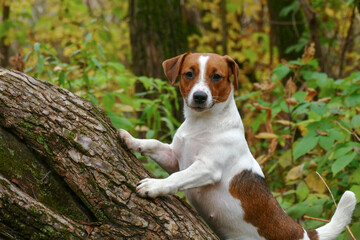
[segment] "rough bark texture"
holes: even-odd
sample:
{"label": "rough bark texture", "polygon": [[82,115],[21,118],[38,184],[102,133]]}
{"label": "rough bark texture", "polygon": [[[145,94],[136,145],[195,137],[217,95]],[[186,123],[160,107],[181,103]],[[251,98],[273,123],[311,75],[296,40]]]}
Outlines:
{"label": "rough bark texture", "polygon": [[180,0],[129,0],[130,28],[133,64],[132,69],[136,76],[141,76],[141,75],[160,78],[164,76],[161,64],[166,59],[179,55],[186,51],[188,47],[187,42],[187,37],[188,31],[182,15]]}
{"label": "rough bark texture", "polygon": [[131,238],[140,239],[216,239],[216,237],[185,202],[174,196],[169,196],[152,199],[141,198],[136,195],[135,188],[139,180],[151,175],[132,154],[123,148],[116,135],[116,131],[103,111],[85,100],[62,88],[35,79],[17,71],[9,71],[0,68],[0,238],[21,239],[102,239],[120,239]]}
{"label": "rough bark texture", "polygon": [[299,10],[290,13],[285,16],[280,16],[279,14],[283,8],[288,6],[293,3],[293,0],[267,0],[267,4],[268,6],[271,23],[271,36],[274,44],[277,48],[279,53],[279,58],[283,58],[287,60],[295,60],[302,56],[302,51],[298,52],[293,51],[291,52],[286,52],[287,48],[296,44],[301,36],[305,28],[305,22]]}
{"label": "rough bark texture", "polygon": [[328,72],[327,66],[328,66],[324,55],[321,46],[321,42],[320,38],[319,31],[320,26],[316,16],[316,13],[312,8],[310,4],[307,0],[300,0],[300,3],[304,11],[307,18],[309,28],[311,36],[311,42],[315,42],[315,55],[318,60],[320,64],[320,68],[322,72]]}

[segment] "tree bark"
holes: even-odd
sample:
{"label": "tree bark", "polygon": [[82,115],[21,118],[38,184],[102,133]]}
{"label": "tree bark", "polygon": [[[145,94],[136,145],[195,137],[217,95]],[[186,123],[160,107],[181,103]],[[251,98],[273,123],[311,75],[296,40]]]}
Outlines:
{"label": "tree bark", "polygon": [[321,71],[324,72],[328,73],[327,65],[328,65],[322,50],[319,32],[319,23],[316,16],[316,13],[312,8],[310,4],[307,0],[300,0],[300,3],[304,11],[307,18],[309,28],[311,36],[311,41],[315,43],[315,57],[318,59],[320,66]]}
{"label": "tree bark", "polygon": [[20,72],[0,69],[0,238],[21,239],[155,239],[218,239],[185,202],[175,196],[167,196],[154,199],[140,198],[135,192],[136,185],[140,179],[152,176],[130,152],[118,140],[115,129],[104,112],[89,102],[64,89],[42,81],[37,80]]}
{"label": "tree bark", "polygon": [[271,29],[271,35],[272,41],[278,49],[279,59],[294,60],[302,56],[302,52],[294,52],[296,51],[289,52],[285,52],[289,47],[295,45],[298,41],[302,34],[305,28],[305,22],[299,10],[295,11],[284,16],[280,16],[279,14],[282,9],[290,5],[294,0],[267,0],[267,4],[269,12],[270,17]]}
{"label": "tree bark", "polygon": [[188,50],[187,38],[188,32],[181,10],[180,0],[129,0],[130,32],[132,51],[132,69],[136,76],[146,76],[151,77],[164,78],[164,76],[161,64],[165,60],[183,53]]}

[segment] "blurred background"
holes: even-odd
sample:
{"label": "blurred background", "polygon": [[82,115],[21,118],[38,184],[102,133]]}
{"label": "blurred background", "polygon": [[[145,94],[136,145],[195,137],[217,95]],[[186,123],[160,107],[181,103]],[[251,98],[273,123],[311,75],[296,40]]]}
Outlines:
{"label": "blurred background", "polygon": [[[307,216],[328,219],[332,216],[335,208],[328,191],[316,172],[324,178],[337,201],[346,189],[353,190],[360,202],[360,22],[359,0],[136,0],[0,0],[0,67],[16,69],[65,88],[103,108],[115,126],[129,130],[133,135],[144,138],[156,138],[168,143],[183,120],[181,107],[182,101],[177,87],[172,87],[164,77],[161,62],[187,51],[200,52],[212,52],[230,55],[240,67],[240,89],[235,94],[237,104],[245,125],[247,139],[252,152],[263,168],[270,188],[283,208],[308,229],[322,225],[321,221],[307,219]],[[360,207],[358,203],[351,228],[354,235],[360,240]],[[158,177],[167,176],[151,159],[141,158],[145,165]],[[337,239],[355,239],[345,232]]]}

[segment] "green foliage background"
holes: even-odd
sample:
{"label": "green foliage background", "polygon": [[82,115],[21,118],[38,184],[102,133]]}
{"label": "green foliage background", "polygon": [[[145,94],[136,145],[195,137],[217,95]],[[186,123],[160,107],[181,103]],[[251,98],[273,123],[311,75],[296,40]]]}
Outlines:
{"label": "green foliage background", "polygon": [[[308,29],[288,51],[304,52],[302,59],[290,59],[279,62],[276,48],[270,49],[270,24],[258,24],[266,13],[264,1],[227,0],[227,20],[228,26],[227,53],[241,64],[241,88],[236,94],[236,101],[242,115],[250,148],[257,160],[262,164],[269,186],[283,208],[307,229],[312,229],[324,224],[317,221],[303,219],[303,215],[330,220],[335,208],[324,185],[316,174],[316,170],[326,180],[337,202],[346,189],[356,192],[358,200],[351,227],[355,237],[360,238],[360,74],[359,68],[360,52],[357,35],[353,36],[353,47],[346,54],[345,77],[337,76],[340,58],[349,23],[349,17],[354,1],[331,1],[319,0],[309,1],[321,21],[321,40],[327,52],[328,72],[319,72],[319,60],[315,59]],[[63,87],[91,101],[105,110],[116,128],[124,128],[136,136],[159,139],[166,142],[170,141],[180,123],[172,114],[173,110],[182,111],[176,103],[177,91],[166,81],[135,75],[130,71],[131,57],[128,21],[128,1],[103,1],[102,5],[91,8],[79,0],[46,1],[18,0],[3,2],[11,5],[11,15],[9,20],[0,23],[0,38],[5,37],[6,42],[15,46],[25,62],[25,72]],[[221,28],[220,1],[207,1],[190,0],[185,2],[187,8],[195,8],[202,12],[199,28],[201,33],[189,36],[189,49],[200,52],[223,52],[221,45]],[[167,176],[151,159],[143,159],[145,165],[159,177]],[[281,14],[290,14],[299,7],[299,0],[283,9]],[[145,87],[145,92],[135,94],[134,85],[136,81],[141,81]],[[350,239],[349,234],[345,232],[336,239]],[[248,22],[246,26],[239,24],[239,17]],[[152,100],[144,97],[150,95],[155,96]]]}

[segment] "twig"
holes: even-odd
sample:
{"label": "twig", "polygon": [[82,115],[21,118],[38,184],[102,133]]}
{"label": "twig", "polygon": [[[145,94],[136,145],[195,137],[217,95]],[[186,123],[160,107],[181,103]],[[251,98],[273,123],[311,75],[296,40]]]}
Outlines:
{"label": "twig", "polygon": [[321,219],[308,216],[306,216],[305,214],[304,219],[317,220],[315,221],[327,222],[325,223],[331,222],[329,220]]}
{"label": "twig", "polygon": [[349,130],[343,126],[337,121],[334,121],[334,123],[336,123],[339,127],[355,137],[357,140],[358,141],[360,142],[360,138],[357,134],[352,131]]}
{"label": "twig", "polygon": [[333,195],[329,187],[321,175],[317,172],[316,173],[320,178],[330,193],[335,206],[337,209],[337,205]]}
{"label": "twig", "polygon": [[[322,176],[317,172],[316,173],[320,178],[327,188],[330,193],[334,203],[334,204],[337,209],[337,205],[332,193],[329,187],[326,183]],[[350,226],[346,226],[347,231],[348,231],[351,236],[353,240],[356,240],[355,236],[354,236],[349,227]]]}

